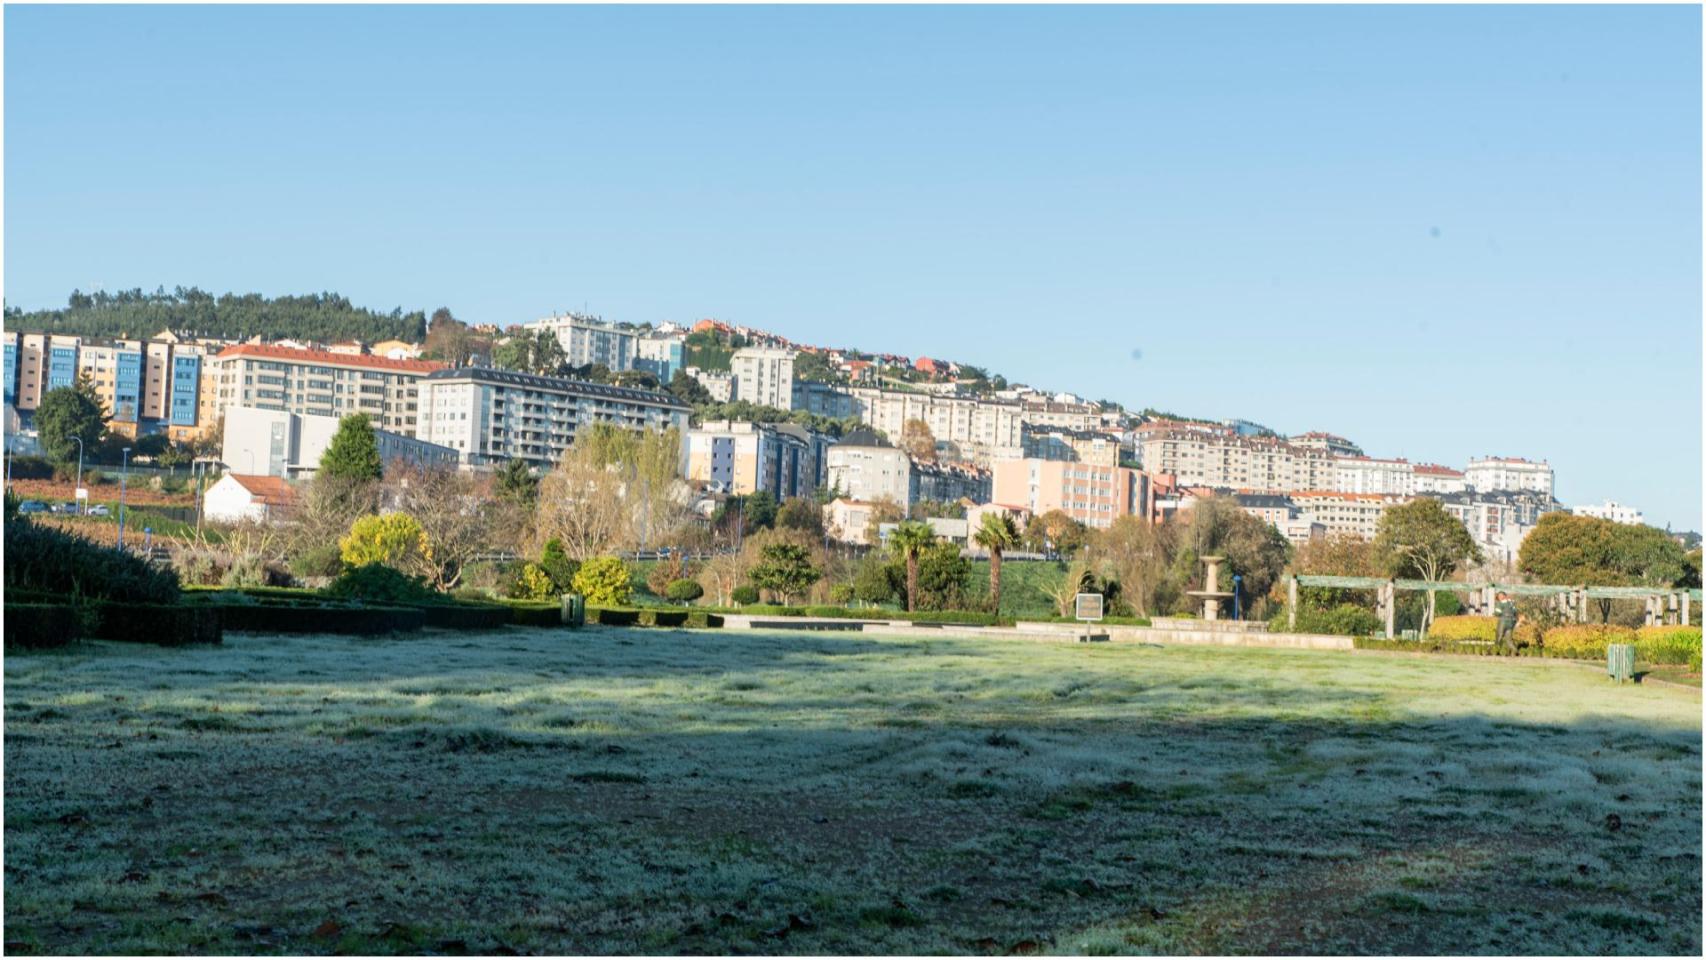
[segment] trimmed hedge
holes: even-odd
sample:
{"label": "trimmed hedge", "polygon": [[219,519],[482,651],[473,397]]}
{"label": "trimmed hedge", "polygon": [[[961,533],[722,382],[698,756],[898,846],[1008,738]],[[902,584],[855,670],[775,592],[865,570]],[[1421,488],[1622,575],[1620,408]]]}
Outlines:
{"label": "trimmed hedge", "polygon": [[1608,645],[1613,643],[1632,644],[1636,642],[1636,632],[1632,628],[1609,624],[1574,624],[1555,627],[1545,631],[1542,637],[1543,655],[1576,659],[1590,659],[1603,660],[1606,656]]}
{"label": "trimmed hedge", "polygon": [[[1484,656],[1499,656],[1504,654],[1494,642],[1449,641],[1437,639],[1431,636],[1422,640],[1387,639],[1361,636],[1353,638],[1353,648],[1361,650],[1375,650]],[[1531,651],[1519,655],[1537,655],[1538,651]]]}
{"label": "trimmed hedge", "polygon": [[997,618],[994,614],[978,611],[948,610],[903,611],[880,608],[850,608],[839,606],[787,606],[759,604],[740,606],[735,612],[749,615],[783,617],[809,617],[866,620],[902,620],[915,622],[983,626],[1014,623],[1012,617]]}
{"label": "trimmed hedge", "polygon": [[1493,616],[1458,615],[1437,617],[1428,630],[1428,639],[1447,642],[1479,641],[1489,643],[1495,642],[1497,635],[1497,621]]}
{"label": "trimmed hedge", "polygon": [[224,618],[220,606],[141,604],[108,602],[95,606],[96,620],[93,636],[109,640],[175,646],[195,644],[218,644],[222,642]]}
{"label": "trimmed hedge", "polygon": [[5,628],[4,646],[8,649],[47,649],[67,646],[81,636],[83,627],[82,618],[76,608],[67,604],[35,603],[8,603],[4,605]]}
{"label": "trimmed hedge", "polygon": [[226,630],[278,633],[316,633],[369,636],[421,630],[426,620],[425,609],[418,607],[291,606],[279,604],[223,605],[206,608],[222,611]]}
{"label": "trimmed hedge", "polygon": [[694,609],[644,608],[608,608],[588,606],[586,610],[586,623],[610,626],[673,627],[686,628],[717,628],[724,626],[724,619],[721,615],[707,611]]}
{"label": "trimmed hedge", "polygon": [[141,603],[174,603],[179,597],[179,580],[174,570],[157,568],[133,552],[99,545],[84,537],[20,518],[4,522],[4,582],[8,591],[21,589],[45,592],[67,598],[94,598]]}
{"label": "trimmed hedge", "polygon": [[508,623],[523,626],[562,626],[560,603],[514,602],[507,602],[503,604],[508,614]]}
{"label": "trimmed hedge", "polygon": [[504,606],[493,604],[430,604],[419,607],[425,615],[424,624],[428,627],[462,630],[477,630],[501,628],[511,623],[511,611]]}
{"label": "trimmed hedge", "polygon": [[1694,672],[1699,672],[1702,649],[1702,629],[1698,626],[1646,626],[1637,630],[1635,643],[1637,659],[1648,663],[1661,664],[1689,664]]}

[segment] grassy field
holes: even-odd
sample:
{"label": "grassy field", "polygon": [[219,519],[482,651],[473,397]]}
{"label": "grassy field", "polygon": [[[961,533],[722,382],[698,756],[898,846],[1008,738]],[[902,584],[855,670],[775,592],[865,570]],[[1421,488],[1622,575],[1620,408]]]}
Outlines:
{"label": "grassy field", "polygon": [[6,952],[1008,953],[1013,952],[1698,953],[1701,946],[1701,704],[1688,690],[1608,684],[1599,673],[1565,664],[1265,650],[1056,645],[1019,640],[593,629],[574,634],[514,628],[489,635],[433,633],[396,641],[230,634],[223,649],[176,650],[110,645],[5,658]]}

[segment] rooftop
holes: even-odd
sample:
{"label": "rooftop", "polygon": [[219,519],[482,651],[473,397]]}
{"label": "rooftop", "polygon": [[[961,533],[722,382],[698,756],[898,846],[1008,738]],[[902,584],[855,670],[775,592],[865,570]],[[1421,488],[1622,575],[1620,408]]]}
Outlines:
{"label": "rooftop", "polygon": [[362,354],[338,353],[328,351],[296,348],[269,344],[239,344],[222,349],[216,358],[245,357],[268,358],[304,363],[311,363],[411,373],[429,373],[446,369],[445,364],[434,361],[392,358]]}
{"label": "rooftop", "polygon": [[684,410],[692,409],[670,393],[634,388],[613,386],[568,378],[543,376],[479,367],[438,369],[427,377],[428,381],[470,380],[478,382],[565,393],[570,392],[623,401],[654,404]]}

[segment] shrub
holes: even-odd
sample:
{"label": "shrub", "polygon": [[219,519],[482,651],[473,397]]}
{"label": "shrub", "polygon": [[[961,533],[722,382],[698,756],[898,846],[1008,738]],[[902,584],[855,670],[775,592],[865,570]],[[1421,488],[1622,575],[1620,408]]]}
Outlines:
{"label": "shrub", "polygon": [[76,608],[68,604],[8,603],[4,607],[5,628],[4,641],[5,648],[43,649],[66,646],[82,634],[82,620]]}
{"label": "shrub", "polygon": [[222,607],[176,604],[140,604],[108,602],[99,605],[93,635],[102,639],[172,646],[194,644],[217,644],[222,642],[223,624]]}
{"label": "shrub", "polygon": [[54,478],[56,471],[55,465],[42,456],[19,456],[12,458],[10,472],[12,479],[50,479]]}
{"label": "shrub", "polygon": [[539,564],[530,562],[521,566],[508,592],[512,598],[526,600],[545,600],[557,595],[556,584],[548,572]]}
{"label": "shrub", "polygon": [[618,558],[611,555],[591,558],[581,565],[572,578],[573,590],[584,597],[589,607],[593,605],[613,606],[627,603],[631,597],[632,589],[628,567]]}
{"label": "shrub", "polygon": [[759,599],[759,589],[749,584],[744,584],[734,588],[731,592],[730,597],[735,604],[744,606],[757,603]]}
{"label": "shrub", "polygon": [[352,523],[349,534],[338,542],[343,563],[351,567],[381,564],[393,567],[411,567],[420,564],[427,552],[426,536],[421,526],[410,514],[396,512],[387,514],[363,516]]}
{"label": "shrub", "polygon": [[701,598],[704,593],[703,587],[695,580],[684,578],[671,581],[667,586],[664,594],[667,599],[675,603],[687,603]]}
{"label": "shrub", "polygon": [[1437,617],[1428,630],[1428,639],[1444,642],[1457,642],[1478,641],[1490,643],[1496,641],[1497,629],[1496,618],[1489,616],[1460,615]]}
{"label": "shrub", "polygon": [[179,598],[180,586],[176,570],[157,568],[133,552],[101,546],[74,534],[19,518],[4,525],[4,582],[7,589],[33,590],[71,598],[89,598],[148,603],[173,603]]}
{"label": "shrub", "polygon": [[424,578],[410,576],[382,563],[368,563],[345,571],[322,591],[323,595],[335,598],[387,603],[417,603],[434,601],[439,597],[426,583]]}
{"label": "shrub", "polygon": [[830,586],[828,592],[828,599],[833,603],[843,605],[854,601],[854,586],[849,583],[837,583]]}
{"label": "shrub", "polygon": [[344,566],[340,548],[335,544],[321,544],[302,548],[289,558],[290,571],[300,578],[319,577],[337,577],[342,571]]}
{"label": "shrub", "polygon": [[1545,655],[1578,659],[1604,659],[1607,646],[1612,643],[1635,643],[1636,631],[1632,628],[1611,624],[1573,624],[1561,626],[1545,631],[1542,638],[1542,644]]}
{"label": "shrub", "polygon": [[555,603],[549,605],[532,603],[520,604],[505,604],[508,610],[510,623],[525,626],[562,626],[560,605]]}
{"label": "shrub", "polygon": [[568,556],[560,540],[552,537],[544,545],[538,565],[550,578],[553,585],[553,596],[571,592],[574,577],[579,568],[580,564]]}
{"label": "shrub", "polygon": [[782,542],[765,545],[760,552],[760,561],[749,571],[753,584],[782,597],[785,602],[804,592],[821,577],[821,572],[811,561],[810,551],[805,547],[791,543]]}
{"label": "shrub", "polygon": [[440,603],[421,606],[424,616],[424,625],[428,627],[463,630],[477,630],[494,629],[507,625],[510,621],[510,611],[501,605],[484,603]]}
{"label": "shrub", "polygon": [[[1382,629],[1380,618],[1372,611],[1355,604],[1345,603],[1324,610],[1303,608],[1297,611],[1295,632],[1346,636],[1365,636],[1379,633]],[[1289,618],[1283,611],[1271,623],[1279,629],[1288,629]]]}
{"label": "shrub", "polygon": [[1697,626],[1661,626],[1644,626],[1636,632],[1636,652],[1638,660],[1656,664],[1681,664],[1698,663],[1702,648],[1702,629]]}
{"label": "shrub", "polygon": [[236,589],[284,585],[276,582],[280,578],[259,555],[247,554],[234,561],[230,568],[225,571],[219,582],[223,587]]}

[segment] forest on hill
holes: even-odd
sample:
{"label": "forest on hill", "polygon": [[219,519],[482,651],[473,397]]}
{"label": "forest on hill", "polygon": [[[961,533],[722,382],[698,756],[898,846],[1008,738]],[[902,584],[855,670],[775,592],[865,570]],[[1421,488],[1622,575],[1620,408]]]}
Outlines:
{"label": "forest on hill", "polygon": [[147,338],[169,328],[180,335],[240,340],[259,335],[269,339],[287,338],[331,342],[354,339],[372,342],[394,338],[417,343],[425,336],[426,318],[422,311],[405,312],[399,307],[386,314],[352,304],[347,298],[332,292],[269,298],[256,293],[214,295],[194,287],[160,288],[151,293],[138,289],[87,294],[75,290],[63,309],[27,311],[6,306],[4,318],[7,331],[38,332],[97,338]]}

